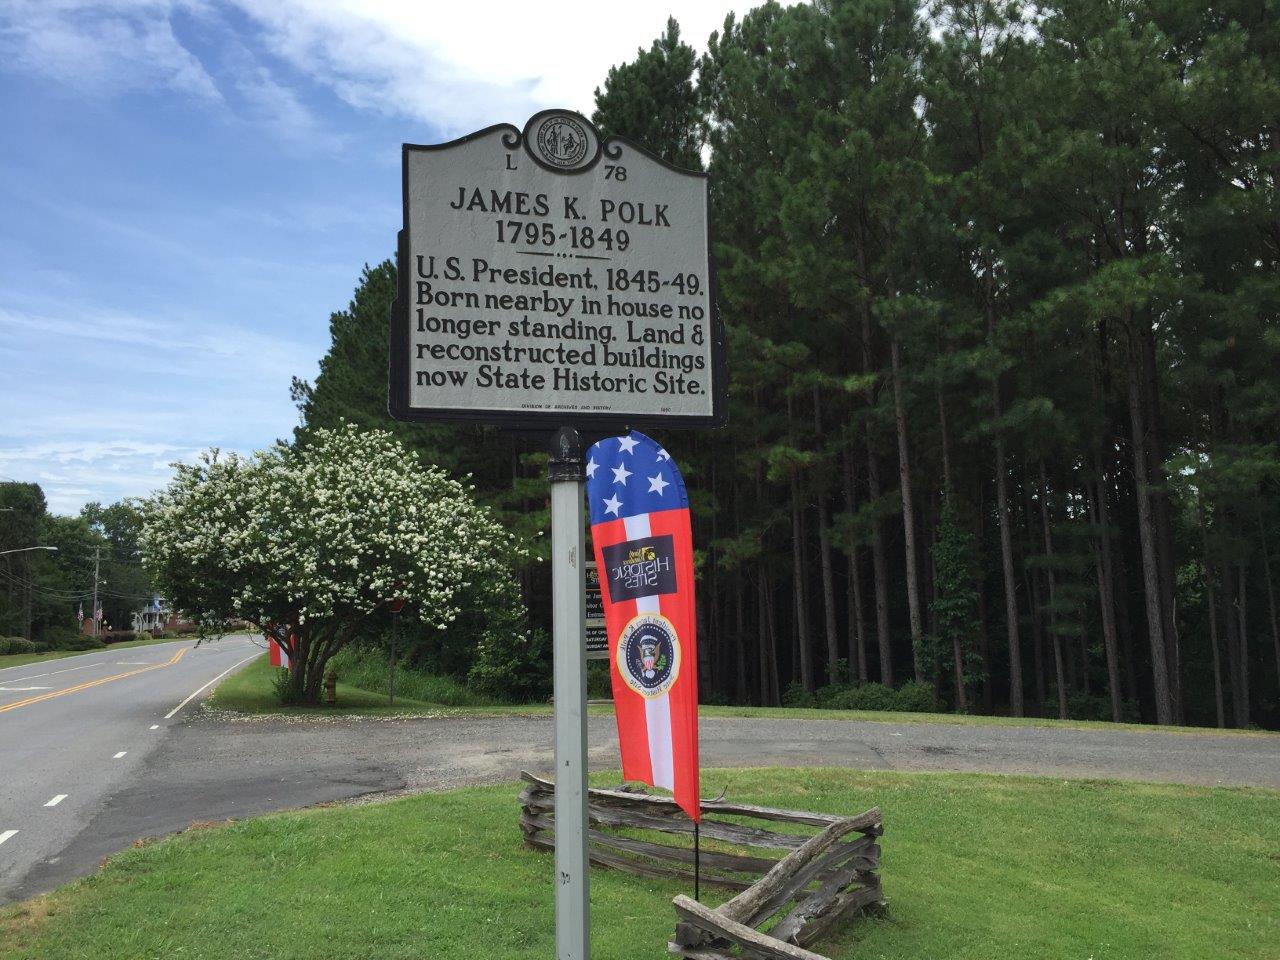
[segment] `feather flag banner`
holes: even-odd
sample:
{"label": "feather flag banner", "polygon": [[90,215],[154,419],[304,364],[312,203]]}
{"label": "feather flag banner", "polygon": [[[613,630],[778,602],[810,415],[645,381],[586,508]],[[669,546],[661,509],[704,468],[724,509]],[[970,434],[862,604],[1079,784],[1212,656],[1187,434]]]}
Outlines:
{"label": "feather flag banner", "polygon": [[624,778],[673,791],[677,803],[696,823],[700,818],[697,706],[697,656],[692,534],[686,489],[678,468],[664,449],[646,435],[633,431],[626,436],[605,438],[589,448],[586,466],[589,513],[609,645],[611,677]]}

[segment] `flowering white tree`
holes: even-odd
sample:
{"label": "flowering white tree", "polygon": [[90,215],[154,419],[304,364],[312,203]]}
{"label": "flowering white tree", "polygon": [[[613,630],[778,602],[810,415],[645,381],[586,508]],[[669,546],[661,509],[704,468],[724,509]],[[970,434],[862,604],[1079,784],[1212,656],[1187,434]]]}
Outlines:
{"label": "flowering white tree", "polygon": [[303,448],[281,444],[248,458],[209,451],[194,465],[177,465],[173,481],[144,504],[143,557],[167,598],[211,628],[233,618],[256,622],[290,651],[290,697],[303,702],[318,701],[326,664],[365,617],[397,598],[404,599],[421,622],[445,631],[466,605],[482,604],[505,629],[515,629],[519,618],[509,615],[518,604],[510,564],[517,547],[466,488],[435,467],[425,467],[387,432],[345,426],[316,430]]}

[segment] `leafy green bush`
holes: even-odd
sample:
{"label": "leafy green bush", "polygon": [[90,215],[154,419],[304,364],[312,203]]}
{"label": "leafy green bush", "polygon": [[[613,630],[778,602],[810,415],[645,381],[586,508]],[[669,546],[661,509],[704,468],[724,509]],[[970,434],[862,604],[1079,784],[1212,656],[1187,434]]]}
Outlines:
{"label": "leafy green bush", "polygon": [[467,685],[485,697],[516,702],[528,702],[545,698],[551,691],[551,640],[546,631],[521,629],[515,616],[505,630],[501,628],[502,618],[496,616],[497,624],[487,631],[476,652],[475,660],[467,675]]}
{"label": "leafy green bush", "polygon": [[[1107,721],[1112,721],[1111,702],[1109,696],[1104,694],[1095,695],[1076,692],[1068,696],[1068,712],[1071,719]],[[1127,722],[1136,722],[1140,716],[1137,706],[1129,701],[1121,701],[1121,720]],[[1056,700],[1056,693],[1049,700]]]}
{"label": "leafy green bush", "polygon": [[587,662],[587,694],[589,699],[612,699],[612,685],[608,660],[593,660]]}
{"label": "leafy green bush", "polygon": [[52,648],[60,650],[83,651],[89,650],[100,649],[105,645],[100,637],[72,632],[67,632],[54,635],[49,638]]}
{"label": "leafy green bush", "polygon": [[921,681],[913,681],[906,682],[894,692],[896,704],[892,709],[901,712],[935,712],[939,709],[932,685]]}
{"label": "leafy green bush", "polygon": [[281,705],[291,705],[297,703],[300,698],[297,685],[293,681],[288,668],[280,667],[275,672],[272,678],[272,685],[276,698]]}
{"label": "leafy green bush", "polygon": [[141,641],[149,641],[155,638],[153,634],[145,630],[136,632],[135,639]]}
{"label": "leafy green bush", "polygon": [[[494,700],[478,694],[455,678],[423,672],[410,666],[407,658],[398,658],[396,677],[396,697],[448,706],[482,706],[492,704]],[[358,645],[345,648],[331,660],[330,668],[337,673],[340,682],[366,691],[387,695],[389,691],[389,658],[381,648],[371,645]]]}
{"label": "leafy green bush", "polygon": [[12,637],[0,637],[0,655],[15,654],[25,654],[37,652],[35,643],[19,636]]}
{"label": "leafy green bush", "polygon": [[792,681],[784,690],[781,697],[782,705],[788,707],[812,707],[816,704],[814,695],[807,692],[799,681]]}
{"label": "leafy green bush", "polygon": [[704,687],[698,690],[700,704],[710,706],[729,706],[733,701],[727,693],[711,687]]}
{"label": "leafy green bush", "polygon": [[845,682],[829,684],[819,688],[814,695],[814,706],[825,709],[841,709],[839,702],[854,688],[852,684]]}
{"label": "leafy green bush", "polygon": [[845,688],[843,692],[834,699],[833,706],[838,709],[881,711],[892,711],[897,709],[895,691],[879,683],[868,683],[853,687]]}

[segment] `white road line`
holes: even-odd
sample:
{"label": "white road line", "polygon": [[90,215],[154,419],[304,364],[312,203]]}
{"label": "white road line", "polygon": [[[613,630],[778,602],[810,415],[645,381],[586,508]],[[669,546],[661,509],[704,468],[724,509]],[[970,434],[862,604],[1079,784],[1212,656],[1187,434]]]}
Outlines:
{"label": "white road line", "polygon": [[127,751],[120,751],[114,755],[113,759],[119,759],[124,757],[127,753]]}
{"label": "white road line", "polygon": [[163,718],[168,721],[192,700],[206,689],[224,677],[238,667],[260,656],[261,652],[259,651],[233,665],[217,676],[200,687],[180,703]]}
{"label": "white road line", "polygon": [[85,664],[70,668],[17,678],[13,682],[24,682],[34,679],[66,673],[89,668],[95,666],[105,665],[103,661],[96,661],[93,663]]}
{"label": "white road line", "polygon": [[64,794],[60,794],[55,796],[49,801],[44,804],[45,807],[55,807],[68,796]]}
{"label": "white road line", "polygon": [[34,686],[16,687],[0,686],[0,692],[26,692],[38,690],[47,690],[52,689],[52,687],[46,686]]}
{"label": "white road line", "polygon": [[17,834],[17,830],[12,829],[0,832],[0,844],[2,844],[13,836]]}
{"label": "white road line", "polygon": [[154,731],[155,730],[159,729],[159,725],[158,724],[154,724],[150,726],[150,730]]}

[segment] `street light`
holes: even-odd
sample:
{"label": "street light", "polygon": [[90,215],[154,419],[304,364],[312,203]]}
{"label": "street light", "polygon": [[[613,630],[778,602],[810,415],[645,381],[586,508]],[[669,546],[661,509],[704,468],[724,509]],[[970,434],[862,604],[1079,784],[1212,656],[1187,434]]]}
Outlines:
{"label": "street light", "polygon": [[41,550],[57,552],[58,548],[55,546],[31,546],[12,550],[0,551],[0,555],[12,554],[17,553],[37,550]]}

